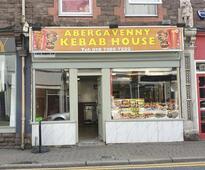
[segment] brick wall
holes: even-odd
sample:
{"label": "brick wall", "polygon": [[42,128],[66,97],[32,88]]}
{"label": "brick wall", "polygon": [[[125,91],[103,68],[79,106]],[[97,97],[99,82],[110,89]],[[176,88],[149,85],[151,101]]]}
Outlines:
{"label": "brick wall", "polygon": [[[172,24],[176,24],[178,19],[178,9],[180,5],[180,0],[163,0],[163,7],[164,7],[166,11],[166,16],[165,14],[164,19],[171,19],[172,23]],[[205,20],[200,20],[200,19],[197,14],[197,11],[200,9],[204,9],[205,7],[205,1],[203,0],[191,0],[192,6],[193,8],[194,22],[195,27],[205,27]]]}
{"label": "brick wall", "polygon": [[2,133],[4,134],[0,134],[0,148],[19,148],[20,144],[20,138],[17,137],[15,133]]}
{"label": "brick wall", "polygon": [[[0,134],[0,148],[20,148],[21,144],[21,140],[20,136],[15,133],[4,133]],[[31,146],[31,136],[29,135],[28,134],[25,138],[25,146],[26,148],[30,148]]]}
{"label": "brick wall", "polygon": [[0,11],[0,28],[3,28],[16,25],[16,26],[19,25],[20,21],[21,7],[21,0],[1,0]]}
{"label": "brick wall", "polygon": [[[109,23],[117,23],[120,25],[159,25],[163,19],[167,19],[171,20],[172,25],[176,25],[178,17],[179,0],[163,0],[163,6],[159,5],[158,10],[158,17],[124,17],[124,0],[93,0],[94,13],[92,17],[58,17],[58,0],[26,0],[26,18],[28,22],[32,24],[39,23],[45,26],[50,26],[54,25],[61,26],[96,26],[109,25]],[[21,11],[21,0],[1,0],[0,11],[0,28],[15,25],[16,27],[20,27]],[[205,27],[205,20],[200,20],[197,14],[197,10],[205,8],[205,4],[204,0],[191,0],[194,11],[194,18],[196,27]]]}

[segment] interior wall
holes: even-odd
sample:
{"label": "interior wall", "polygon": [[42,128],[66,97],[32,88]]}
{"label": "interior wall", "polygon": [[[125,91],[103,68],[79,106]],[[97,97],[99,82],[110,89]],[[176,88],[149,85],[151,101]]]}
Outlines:
{"label": "interior wall", "polygon": [[79,77],[80,79],[78,83],[79,83],[78,89],[79,91],[79,102],[98,102],[96,101],[97,99],[97,81],[96,77]]}

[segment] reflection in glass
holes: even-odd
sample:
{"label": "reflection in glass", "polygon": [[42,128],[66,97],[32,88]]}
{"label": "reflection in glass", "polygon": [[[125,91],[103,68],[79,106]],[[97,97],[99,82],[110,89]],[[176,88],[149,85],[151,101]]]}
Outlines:
{"label": "reflection in glass", "polygon": [[202,111],[201,114],[201,121],[204,121],[205,119],[205,111]]}
{"label": "reflection in glass", "polygon": [[201,87],[205,86],[205,77],[199,77],[199,86]]}
{"label": "reflection in glass", "polygon": [[201,132],[204,133],[205,133],[205,124],[203,122],[201,125]]}
{"label": "reflection in glass", "polygon": [[125,11],[126,15],[131,16],[156,16],[157,14],[157,5],[153,5],[141,4],[131,4],[127,1],[129,0],[125,0],[125,8],[126,6]]}
{"label": "reflection in glass", "polygon": [[179,118],[178,95],[178,91],[177,72],[176,68],[151,68],[147,69],[113,69],[112,72],[112,119],[141,119],[154,118],[152,119],[161,118]]}
{"label": "reflection in glass", "polygon": [[200,109],[205,109],[205,100],[201,100],[203,101],[200,101]]}
{"label": "reflection in glass", "polygon": [[45,69],[41,70],[36,70],[36,100],[36,120],[68,120],[70,119],[69,108],[69,71],[67,70],[58,70]]}
{"label": "reflection in glass", "polygon": [[0,55],[0,126],[6,126],[15,127],[15,121],[16,115],[15,117],[16,111],[16,70],[15,55]]}
{"label": "reflection in glass", "polygon": [[62,0],[62,4],[63,12],[89,12],[89,2],[90,4],[89,0]]}
{"label": "reflection in glass", "polygon": [[205,98],[205,88],[200,88],[200,98]]}

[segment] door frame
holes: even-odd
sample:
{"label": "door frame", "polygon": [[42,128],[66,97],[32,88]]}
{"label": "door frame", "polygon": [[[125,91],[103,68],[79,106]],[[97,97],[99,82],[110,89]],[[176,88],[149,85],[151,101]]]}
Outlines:
{"label": "door frame", "polygon": [[[82,69],[77,69],[77,78],[80,77],[84,77],[82,76],[89,77],[93,77],[93,76],[97,78],[100,78],[101,79],[100,83],[101,81],[101,86],[100,84],[101,90],[101,94],[102,92],[102,69],[96,69],[96,71],[92,72],[94,71],[90,71],[89,73],[89,69],[85,69],[88,70],[87,72],[83,73],[84,72],[80,72],[78,71]],[[79,127],[78,129],[79,125],[78,119],[79,115],[79,112],[77,112],[77,120],[76,118],[77,124],[77,138],[78,140],[77,141],[79,142],[79,131],[78,133]],[[98,137],[99,135],[99,118],[98,120]],[[103,130],[103,126],[101,126],[102,129],[101,130],[103,135],[104,128]],[[102,104],[102,101],[101,102],[101,111],[103,106]],[[101,119],[102,122],[100,123],[103,124],[103,118]],[[101,100],[102,100],[102,96],[101,95]],[[103,115],[101,116],[103,117],[104,116]],[[97,82],[98,84],[98,79]],[[77,88],[78,90],[78,87]],[[79,104],[79,101],[78,102]],[[96,108],[97,110],[97,107]],[[102,113],[101,113],[102,114],[104,114]]]}

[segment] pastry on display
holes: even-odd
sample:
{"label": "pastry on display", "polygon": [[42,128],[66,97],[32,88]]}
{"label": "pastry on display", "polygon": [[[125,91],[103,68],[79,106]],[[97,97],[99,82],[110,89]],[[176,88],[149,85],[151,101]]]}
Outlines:
{"label": "pastry on display", "polygon": [[179,114],[180,113],[176,110],[172,110],[174,111],[169,111],[167,115],[168,118],[177,118]]}
{"label": "pastry on display", "polygon": [[123,99],[121,105],[122,108],[128,108],[132,105],[130,105],[130,100],[128,99]]}

